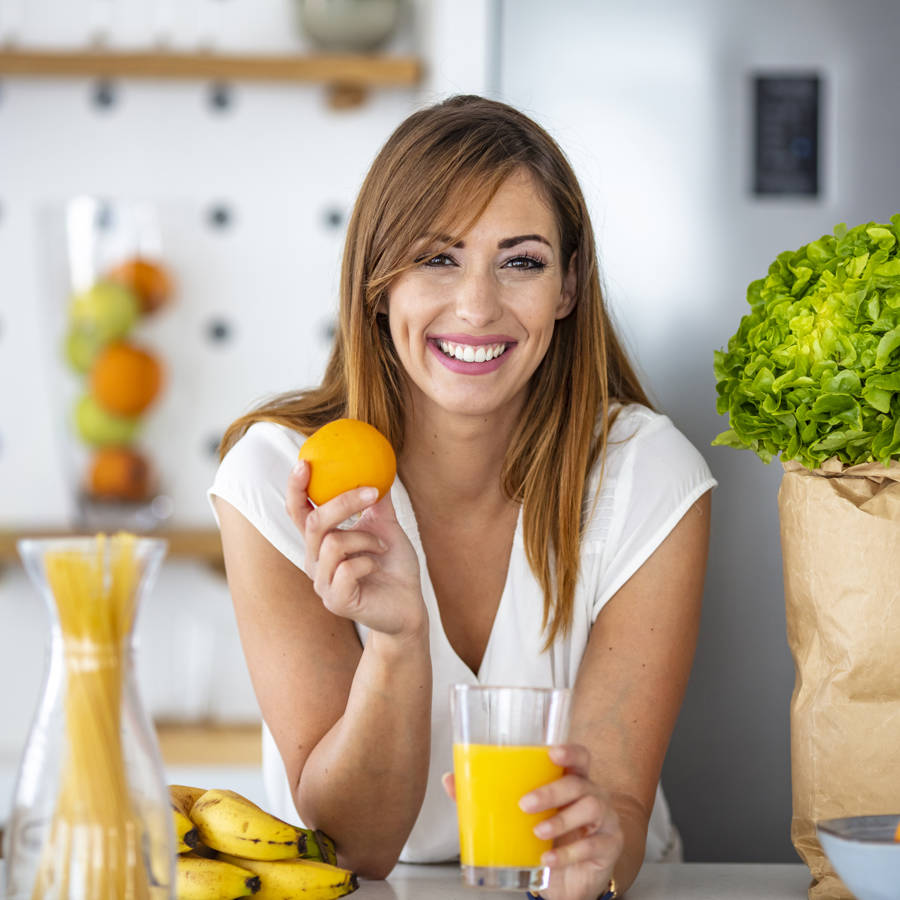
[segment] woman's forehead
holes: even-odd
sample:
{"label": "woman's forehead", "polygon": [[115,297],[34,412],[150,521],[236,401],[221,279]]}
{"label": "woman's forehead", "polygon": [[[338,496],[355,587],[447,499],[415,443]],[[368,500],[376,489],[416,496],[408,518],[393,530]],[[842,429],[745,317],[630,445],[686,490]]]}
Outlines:
{"label": "woman's forehead", "polygon": [[496,182],[483,181],[480,190],[467,183],[460,184],[449,194],[447,202],[421,239],[440,240],[449,244],[456,243],[479,224],[487,220],[500,222],[514,219],[524,223],[533,222],[535,227],[525,231],[548,232],[546,238],[559,239],[556,211],[548,200],[546,188],[528,168],[521,167]]}

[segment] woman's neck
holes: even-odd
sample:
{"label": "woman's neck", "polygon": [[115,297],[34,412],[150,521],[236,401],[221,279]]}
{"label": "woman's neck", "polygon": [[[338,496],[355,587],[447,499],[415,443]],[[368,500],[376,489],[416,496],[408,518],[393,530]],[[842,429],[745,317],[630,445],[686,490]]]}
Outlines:
{"label": "woman's neck", "polygon": [[405,441],[398,462],[399,473],[418,515],[425,510],[439,518],[461,512],[491,514],[507,507],[510,503],[501,490],[500,477],[516,421],[511,411],[490,417],[450,416],[442,412],[438,415],[411,410],[407,418]]}

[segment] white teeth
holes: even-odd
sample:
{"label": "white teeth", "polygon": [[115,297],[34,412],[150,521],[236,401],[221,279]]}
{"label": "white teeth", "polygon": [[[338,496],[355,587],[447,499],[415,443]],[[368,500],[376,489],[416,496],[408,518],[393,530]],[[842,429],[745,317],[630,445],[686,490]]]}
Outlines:
{"label": "white teeth", "polygon": [[437,344],[446,355],[461,361],[479,363],[488,361],[501,355],[507,348],[507,344],[501,343],[490,345],[472,345],[458,344],[440,339]]}

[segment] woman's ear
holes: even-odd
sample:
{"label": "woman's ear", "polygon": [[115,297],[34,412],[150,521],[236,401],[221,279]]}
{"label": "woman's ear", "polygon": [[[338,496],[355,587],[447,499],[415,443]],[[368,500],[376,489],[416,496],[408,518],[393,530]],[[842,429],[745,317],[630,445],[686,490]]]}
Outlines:
{"label": "woman's ear", "polygon": [[577,282],[577,252],[574,252],[570,258],[567,270],[564,276],[562,290],[560,296],[560,301],[557,309],[556,318],[560,319],[564,318],[570,314],[574,308],[576,300]]}

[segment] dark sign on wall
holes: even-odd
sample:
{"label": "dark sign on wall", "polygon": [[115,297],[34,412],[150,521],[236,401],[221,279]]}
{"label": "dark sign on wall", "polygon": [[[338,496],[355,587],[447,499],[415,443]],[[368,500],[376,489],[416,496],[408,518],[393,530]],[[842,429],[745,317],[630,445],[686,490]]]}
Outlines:
{"label": "dark sign on wall", "polygon": [[759,195],[791,195],[818,196],[820,189],[820,77],[816,75],[779,75],[775,76],[755,76],[754,81],[754,158],[753,191]]}

